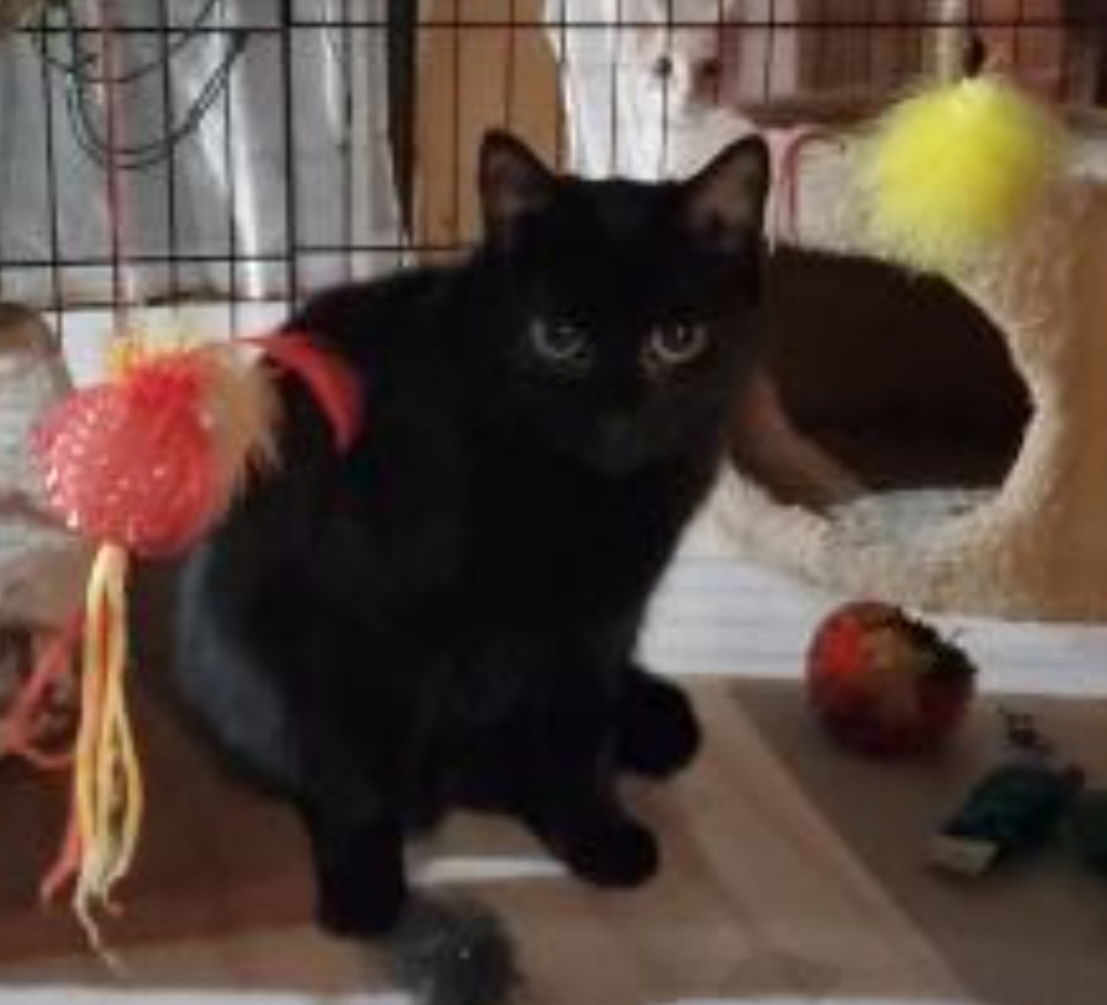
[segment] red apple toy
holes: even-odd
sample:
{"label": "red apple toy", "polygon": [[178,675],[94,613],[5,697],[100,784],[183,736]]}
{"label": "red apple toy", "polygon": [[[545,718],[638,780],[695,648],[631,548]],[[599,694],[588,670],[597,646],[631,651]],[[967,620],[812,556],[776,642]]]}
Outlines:
{"label": "red apple toy", "polygon": [[806,673],[808,695],[819,717],[833,735],[850,748],[871,755],[898,756],[932,751],[953,732],[963,717],[973,693],[976,668],[962,649],[940,636],[934,628],[907,615],[901,608],[878,602],[854,602],[837,608],[818,627],[808,653]]}

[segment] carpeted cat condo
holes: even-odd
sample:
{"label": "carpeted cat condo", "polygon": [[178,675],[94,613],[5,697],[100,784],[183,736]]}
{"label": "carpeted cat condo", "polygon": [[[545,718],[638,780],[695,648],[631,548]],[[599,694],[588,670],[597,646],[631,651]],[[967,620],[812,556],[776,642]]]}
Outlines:
{"label": "carpeted cat condo", "polygon": [[[784,502],[780,494],[732,466],[724,474],[712,513],[729,544],[741,553],[833,589],[939,610],[1019,618],[1098,620],[1107,617],[1107,184],[1070,167],[1049,189],[1042,205],[1000,248],[946,273],[950,293],[981,318],[961,350],[951,349],[945,324],[933,331],[935,361],[922,351],[919,366],[971,387],[961,398],[964,411],[982,419],[995,405],[984,373],[974,394],[967,368],[979,346],[973,340],[994,339],[1005,350],[997,354],[1012,379],[1023,384],[1029,407],[1010,441],[1009,457],[996,477],[983,483],[940,474],[924,486],[865,489],[850,500],[820,507]],[[863,194],[861,140],[845,133],[805,144],[795,160],[789,227],[796,246],[848,260],[881,258],[871,242]],[[894,358],[900,348],[898,330],[880,332],[884,351]],[[904,298],[933,280],[906,277]],[[842,333],[829,329],[816,335],[832,342]],[[950,440],[951,454],[964,444]]]}

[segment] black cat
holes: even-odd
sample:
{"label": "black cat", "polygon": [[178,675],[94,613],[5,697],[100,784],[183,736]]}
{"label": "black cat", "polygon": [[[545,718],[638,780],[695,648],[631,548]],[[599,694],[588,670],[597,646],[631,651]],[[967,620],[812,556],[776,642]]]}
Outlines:
{"label": "black cat", "polygon": [[348,455],[337,455],[321,413],[298,384],[284,382],[281,469],[257,479],[227,519],[184,563],[176,609],[174,676],[180,691],[225,750],[296,804],[310,833],[318,879],[320,920],[333,931],[366,935],[390,928],[405,901],[402,839],[454,807],[501,811],[520,818],[579,875],[600,884],[631,885],[650,877],[657,865],[656,841],[618,802],[614,785],[619,769],[660,777],[686,765],[699,743],[698,727],[684,695],[634,663],[633,651],[647,601],[687,521],[711,485],[741,382],[755,360],[767,152],[758,138],[734,143],[688,183],[649,184],[555,176],[510,135],[491,133],[482,146],[479,174],[487,237],[466,262],[331,290],[310,301],[289,327],[312,332],[353,366],[363,387],[365,427]]}

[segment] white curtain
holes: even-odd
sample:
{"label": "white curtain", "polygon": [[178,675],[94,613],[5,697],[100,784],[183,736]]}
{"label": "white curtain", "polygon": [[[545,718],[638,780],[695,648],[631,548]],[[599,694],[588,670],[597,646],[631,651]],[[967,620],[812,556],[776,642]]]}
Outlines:
{"label": "white curtain", "polygon": [[[126,297],[144,303],[162,299],[287,298],[292,261],[300,291],[395,264],[396,253],[350,252],[349,247],[394,247],[400,238],[388,158],[384,0],[294,0],[292,14],[299,27],[282,31],[280,0],[70,0],[52,5],[46,32],[26,31],[0,37],[0,296],[46,306],[109,301],[120,283]],[[116,158],[134,170],[120,170],[119,249],[125,266],[112,275],[113,223],[103,160],[108,131],[108,89],[89,77],[125,77],[114,88]],[[111,67],[103,65],[99,16],[106,9],[114,26]],[[352,13],[362,26],[340,27],[341,17]],[[179,257],[175,266],[154,259]]]}
{"label": "white curtain", "polygon": [[819,102],[830,97],[889,96],[919,73],[929,58],[926,36],[937,19],[953,17],[950,0],[898,0],[874,7],[870,0],[675,0],[543,0],[548,35],[560,60],[573,168],[586,175],[618,174],[647,180],[687,173],[728,142],[754,129],[750,113],[759,108],[806,107],[814,117]]}
{"label": "white curtain", "polygon": [[589,177],[615,174],[646,180],[685,174],[726,143],[754,129],[752,122],[738,111],[743,99],[789,92],[794,88],[796,31],[784,28],[770,30],[762,25],[770,13],[782,21],[795,16],[794,0],[616,0],[545,0],[544,13],[548,34],[560,61],[573,169]]}

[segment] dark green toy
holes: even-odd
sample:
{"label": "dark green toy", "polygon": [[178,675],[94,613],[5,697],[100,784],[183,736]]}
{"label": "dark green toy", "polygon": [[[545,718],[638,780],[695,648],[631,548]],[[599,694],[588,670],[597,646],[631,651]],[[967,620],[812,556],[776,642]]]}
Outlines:
{"label": "dark green toy", "polygon": [[[1035,851],[1049,840],[1083,786],[1083,774],[1077,767],[1060,762],[1026,716],[1005,715],[1007,744],[1012,750],[1009,760],[985,776],[972,790],[932,843],[931,860],[934,865],[961,874],[978,875],[1003,862]],[[1107,839],[1107,808],[1106,804],[1101,822]],[[1107,845],[1103,845],[1104,865],[1107,869]]]}
{"label": "dark green toy", "polygon": [[1070,842],[1075,853],[1081,862],[1093,870],[1107,876],[1107,789],[1083,792],[1073,807],[1069,829]]}

